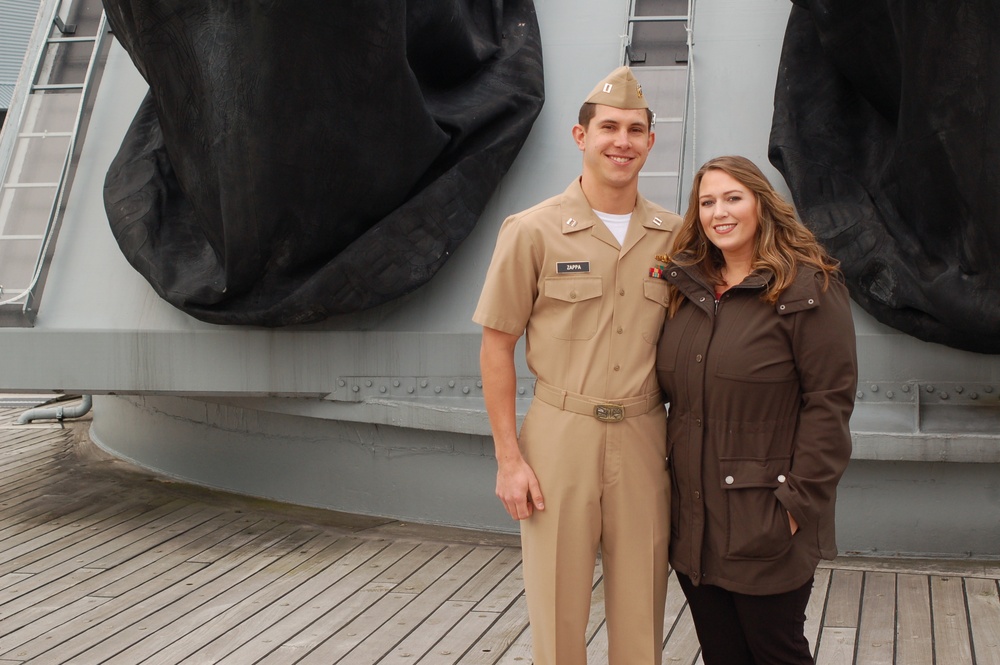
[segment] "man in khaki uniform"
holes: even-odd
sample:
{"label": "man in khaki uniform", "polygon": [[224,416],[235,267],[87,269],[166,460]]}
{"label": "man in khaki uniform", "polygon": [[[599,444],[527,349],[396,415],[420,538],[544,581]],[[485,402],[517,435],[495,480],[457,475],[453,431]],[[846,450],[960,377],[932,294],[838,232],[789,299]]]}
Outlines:
{"label": "man in khaki uniform", "polygon": [[[586,632],[597,549],[602,553],[610,665],[658,665],[661,661],[669,531],[668,476],[665,467],[665,414],[654,369],[656,345],[665,316],[668,283],[659,278],[657,255],[667,253],[680,218],[638,195],[638,175],[655,140],[649,109],[632,71],[622,66],[599,83],[584,104],[572,135],[583,155],[583,174],[562,193],[504,221],[474,320],[484,326],[481,355],[484,395],[493,433],[498,469],[496,492],[510,515],[521,522],[524,575],[536,665],[580,665],[586,662]],[[526,360],[536,380],[535,396],[518,437],[516,429],[514,346],[522,333],[526,335]]]}

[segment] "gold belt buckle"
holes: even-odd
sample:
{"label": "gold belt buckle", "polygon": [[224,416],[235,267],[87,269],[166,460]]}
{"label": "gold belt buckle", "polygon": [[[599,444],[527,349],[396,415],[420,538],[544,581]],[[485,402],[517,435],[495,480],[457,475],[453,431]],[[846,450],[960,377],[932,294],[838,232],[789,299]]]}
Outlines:
{"label": "gold belt buckle", "polygon": [[623,405],[617,404],[599,404],[594,406],[594,415],[597,420],[604,422],[618,422],[624,420],[625,416],[625,409]]}

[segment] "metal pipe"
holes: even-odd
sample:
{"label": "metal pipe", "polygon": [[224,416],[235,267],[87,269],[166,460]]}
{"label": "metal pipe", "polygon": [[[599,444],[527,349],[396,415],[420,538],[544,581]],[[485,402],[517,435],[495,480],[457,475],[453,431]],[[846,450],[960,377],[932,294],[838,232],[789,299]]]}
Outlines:
{"label": "metal pipe", "polygon": [[78,405],[70,407],[64,407],[48,408],[42,407],[31,409],[23,413],[17,420],[17,424],[25,424],[37,419],[56,419],[61,421],[67,418],[78,418],[88,413],[92,407],[92,395],[83,395],[81,403]]}

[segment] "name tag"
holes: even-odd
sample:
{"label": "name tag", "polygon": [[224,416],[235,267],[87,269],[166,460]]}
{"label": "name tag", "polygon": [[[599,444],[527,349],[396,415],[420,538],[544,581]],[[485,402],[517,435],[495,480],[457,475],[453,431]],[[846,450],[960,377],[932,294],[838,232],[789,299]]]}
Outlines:
{"label": "name tag", "polygon": [[578,261],[576,262],[557,262],[557,273],[590,273],[590,261]]}

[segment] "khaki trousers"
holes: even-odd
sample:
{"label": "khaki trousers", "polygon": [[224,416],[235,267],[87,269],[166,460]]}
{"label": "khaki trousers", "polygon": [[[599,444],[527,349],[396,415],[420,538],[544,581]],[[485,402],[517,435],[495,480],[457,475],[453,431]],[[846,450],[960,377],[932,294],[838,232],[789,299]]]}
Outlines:
{"label": "khaki trousers", "polygon": [[535,399],[522,426],[520,442],[524,456],[537,475],[546,506],[521,523],[523,568],[535,665],[583,665],[586,661],[586,636],[597,551],[600,546],[603,567],[605,606],[608,634],[609,665],[661,665],[663,626],[668,570],[669,519],[669,478],[665,466],[666,438],[664,410],[659,409],[615,423],[602,423],[593,417],[563,411]]}

